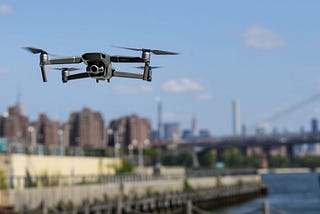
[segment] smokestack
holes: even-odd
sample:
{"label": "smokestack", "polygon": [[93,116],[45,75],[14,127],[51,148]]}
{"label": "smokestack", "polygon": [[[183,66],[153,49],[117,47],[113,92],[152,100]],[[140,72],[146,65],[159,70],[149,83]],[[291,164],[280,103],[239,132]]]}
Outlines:
{"label": "smokestack", "polygon": [[240,135],[241,134],[240,119],[240,109],[239,102],[238,100],[234,100],[232,104],[232,108],[233,124],[233,135],[236,136]]}

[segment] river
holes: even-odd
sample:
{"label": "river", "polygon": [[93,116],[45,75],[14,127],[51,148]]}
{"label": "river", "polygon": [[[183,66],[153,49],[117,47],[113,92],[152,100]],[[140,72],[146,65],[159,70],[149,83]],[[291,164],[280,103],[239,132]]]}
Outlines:
{"label": "river", "polygon": [[[214,210],[211,212],[222,214],[239,214],[262,213],[262,207],[264,202],[267,201],[271,208],[270,214],[275,213],[281,213],[279,212],[274,212],[274,210],[290,214],[320,214],[320,175],[316,173],[291,173],[289,174],[266,174],[262,175],[262,178],[268,187],[268,193],[266,196],[256,199],[239,204],[220,209]],[[255,210],[261,210],[259,211],[253,211]]]}

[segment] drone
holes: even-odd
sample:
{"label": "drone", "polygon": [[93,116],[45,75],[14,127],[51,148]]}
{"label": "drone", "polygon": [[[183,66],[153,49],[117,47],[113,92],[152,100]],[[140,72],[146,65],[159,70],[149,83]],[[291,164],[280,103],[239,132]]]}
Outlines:
{"label": "drone", "polygon": [[[157,55],[178,55],[179,53],[160,50],[156,50],[141,48],[135,48],[121,47],[115,46],[119,48],[135,51],[141,51],[142,53],[141,57],[131,56],[109,55],[104,53],[98,52],[85,53],[80,56],[60,57],[49,59],[49,53],[44,50],[32,47],[23,47],[28,51],[34,54],[40,54],[40,66],[42,77],[43,82],[47,82],[46,71],[46,65],[69,64],[75,64],[84,63],[86,66],[86,72],[72,74],[73,71],[79,70],[79,68],[68,67],[54,68],[53,69],[61,71],[62,81],[64,84],[71,80],[86,78],[94,78],[97,83],[102,80],[106,80],[109,82],[112,77],[132,78],[141,79],[147,81],[152,81],[152,69],[159,68],[150,66],[150,57],[151,53]],[[112,63],[144,63],[144,66],[135,67],[143,70],[143,73],[136,73],[117,71],[112,65]],[[52,56],[56,57],[55,55]]]}

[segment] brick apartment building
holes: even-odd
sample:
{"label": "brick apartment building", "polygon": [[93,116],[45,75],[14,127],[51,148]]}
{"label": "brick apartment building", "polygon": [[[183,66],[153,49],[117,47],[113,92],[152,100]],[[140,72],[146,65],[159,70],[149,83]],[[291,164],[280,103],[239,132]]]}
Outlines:
{"label": "brick apartment building", "polygon": [[142,146],[146,146],[148,145],[143,145],[146,141],[150,140],[151,134],[151,127],[150,122],[149,120],[145,118],[141,118],[134,114],[133,115],[121,117],[121,118],[111,121],[109,128],[109,137],[108,144],[110,145],[114,145],[115,141],[123,145],[127,145],[131,144],[135,147]]}
{"label": "brick apartment building", "polygon": [[27,138],[27,130],[29,123],[29,118],[25,116],[18,110],[16,106],[11,106],[8,108],[8,112],[4,113],[0,120],[0,136],[5,136],[8,140],[10,142],[14,142],[25,143]]}
{"label": "brick apartment building", "polygon": [[59,134],[59,126],[60,128],[59,122],[55,121],[51,121],[47,116],[46,114],[42,113],[38,115],[40,116],[39,117],[38,120],[34,123],[34,127],[37,134],[37,143],[40,144],[47,146],[53,145],[57,145],[60,143]]}
{"label": "brick apartment building", "polygon": [[43,146],[59,145],[63,142],[64,147],[73,146],[78,147],[89,146],[96,148],[103,148],[107,146],[106,144],[113,146],[115,142],[122,144],[127,146],[131,144],[135,147],[146,146],[145,143],[150,142],[151,132],[151,126],[149,120],[145,118],[142,118],[134,114],[111,121],[108,130],[112,130],[111,134],[107,135],[108,131],[106,132],[104,120],[100,112],[94,112],[88,108],[84,108],[79,112],[75,112],[71,113],[68,121],[62,124],[57,121],[51,120],[45,113],[41,113],[36,121],[30,122],[17,105],[9,107],[7,112],[0,116],[0,137],[4,137],[7,138],[9,143],[19,143],[29,147],[32,144],[45,145]]}
{"label": "brick apartment building", "polygon": [[70,127],[70,146],[78,146],[82,147],[86,145],[91,146],[95,148],[100,148],[105,146],[105,134],[104,121],[102,116],[100,112],[93,112],[88,108],[84,108],[79,112],[75,112],[70,115],[69,123]]}

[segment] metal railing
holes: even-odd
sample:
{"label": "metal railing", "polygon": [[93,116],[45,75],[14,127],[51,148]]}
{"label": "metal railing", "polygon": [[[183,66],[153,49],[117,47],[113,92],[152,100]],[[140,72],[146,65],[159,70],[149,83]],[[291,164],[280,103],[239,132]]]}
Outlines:
{"label": "metal railing", "polygon": [[150,181],[157,180],[173,180],[182,179],[186,177],[183,175],[155,175],[133,174],[120,174],[118,175],[55,175],[49,176],[45,175],[39,176],[11,176],[9,180],[9,186],[11,189],[20,188],[46,187],[59,186],[81,185],[96,184],[119,184],[124,182],[129,183]]}

